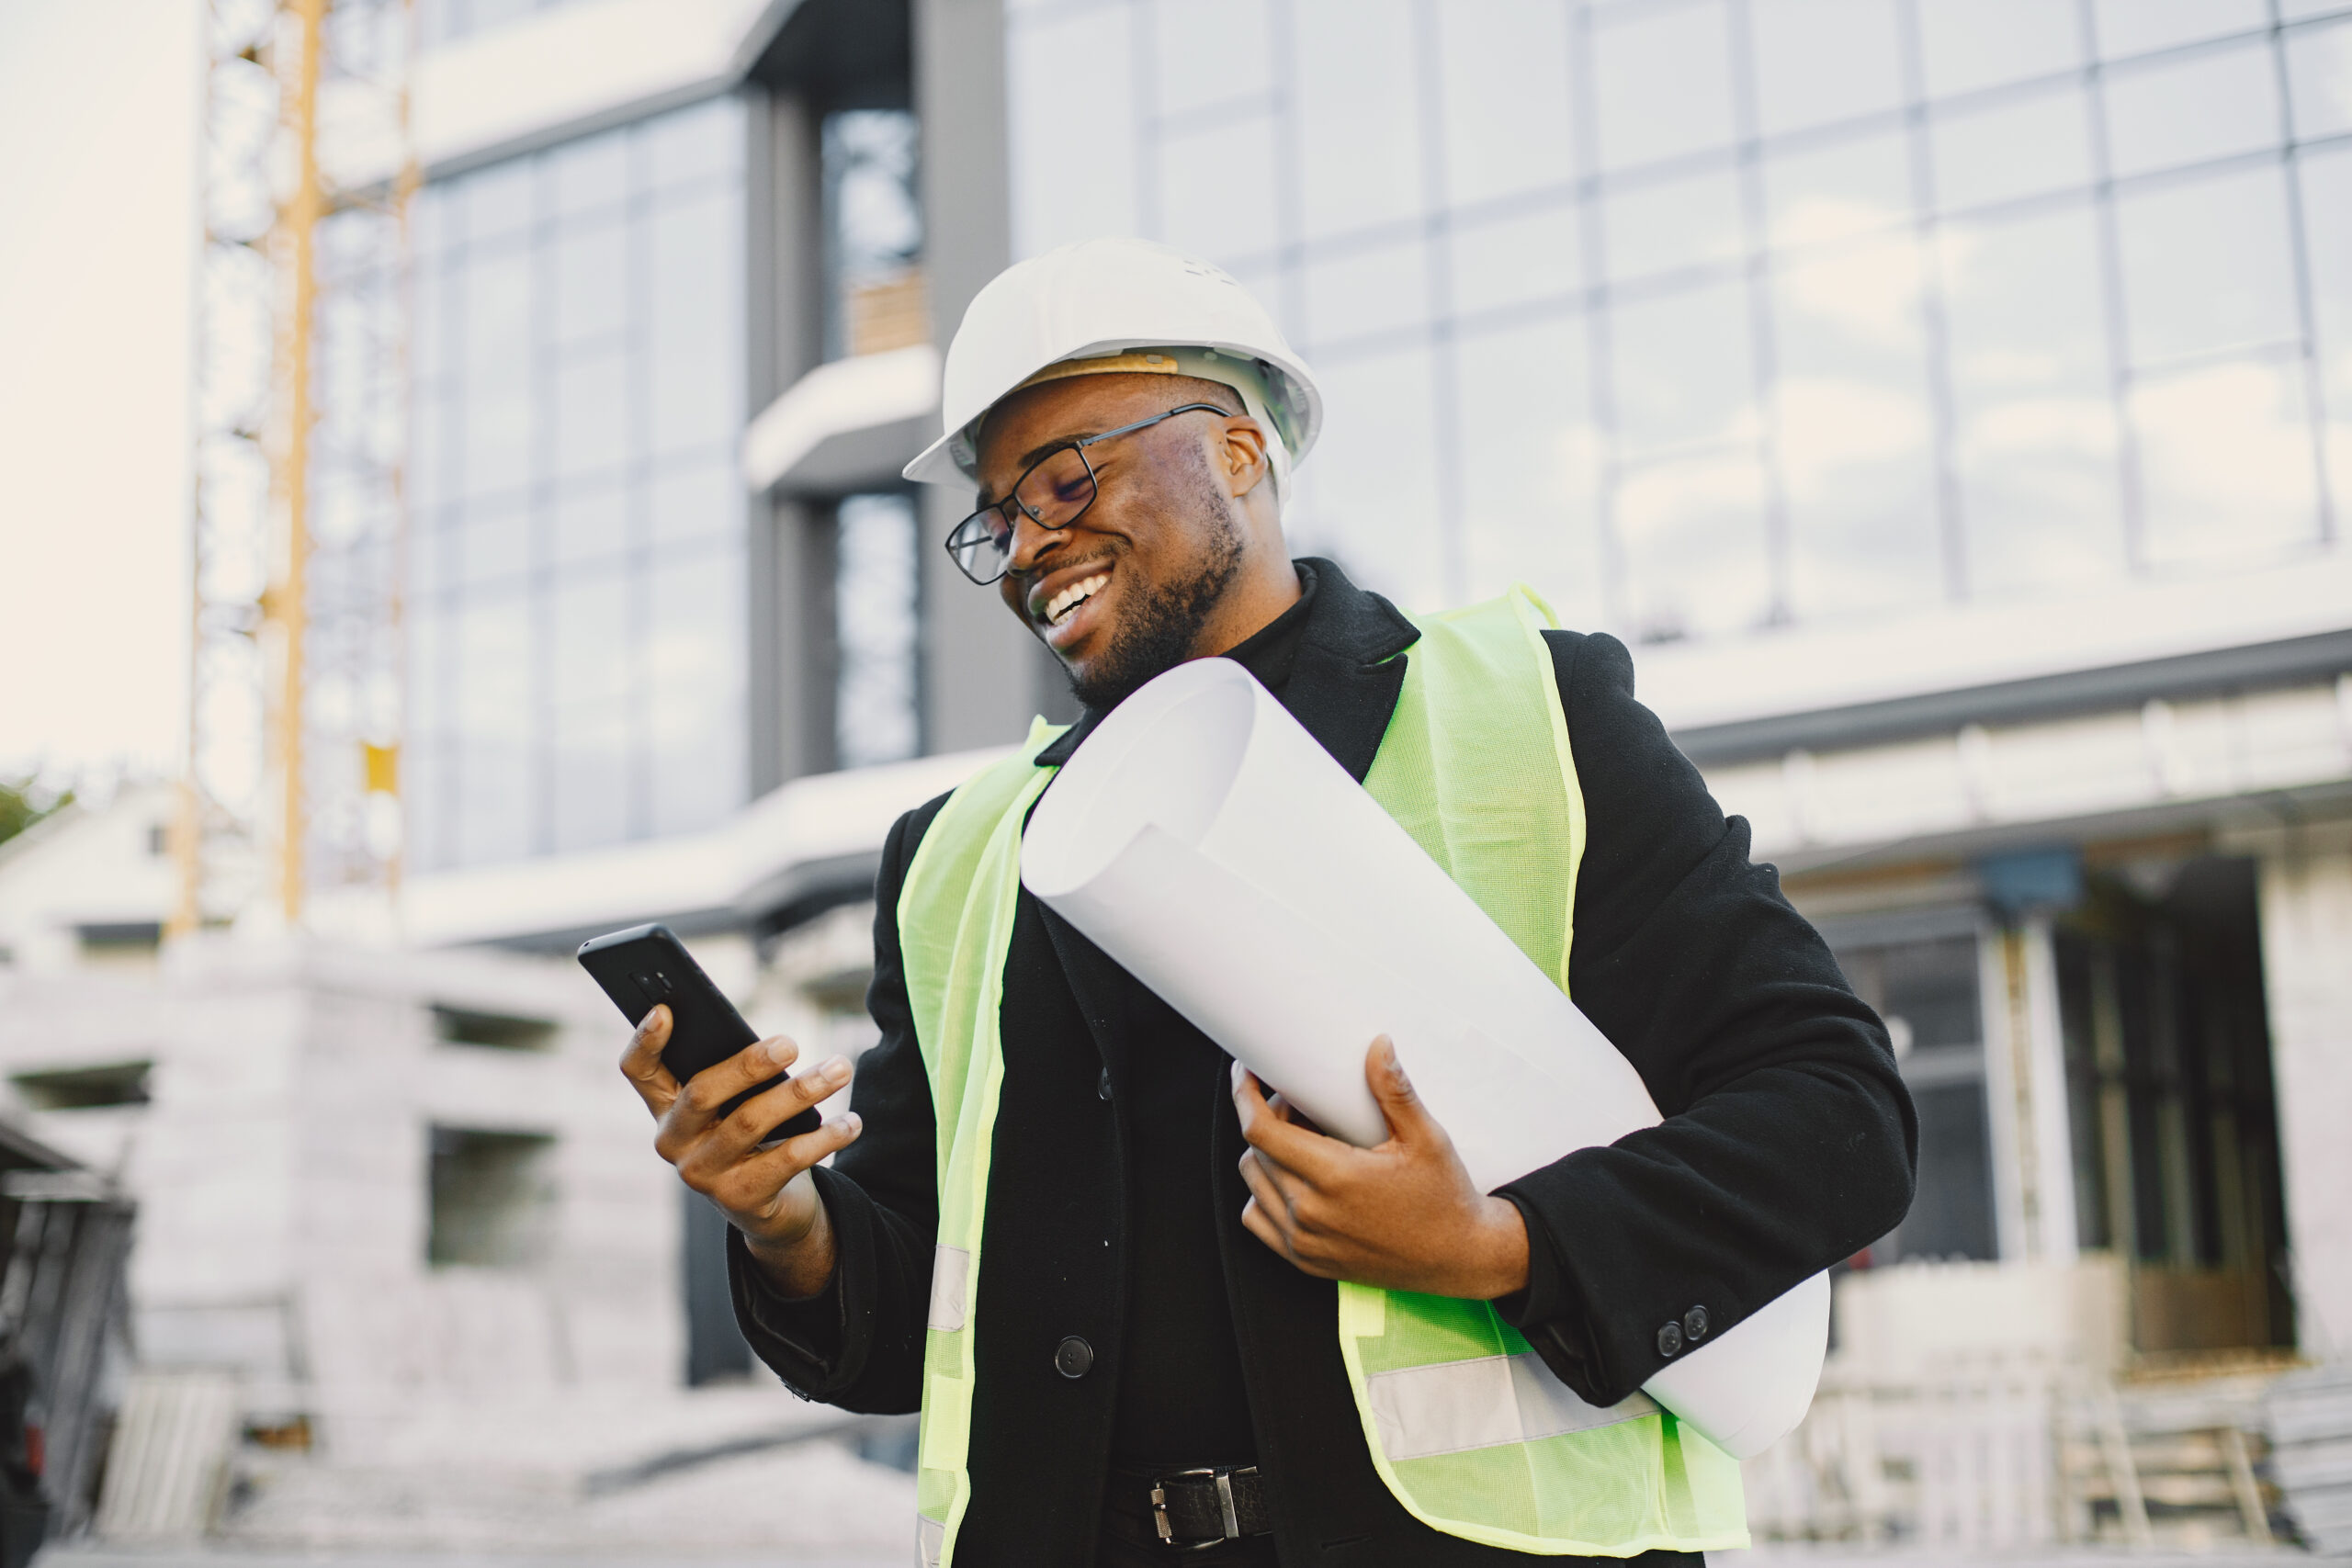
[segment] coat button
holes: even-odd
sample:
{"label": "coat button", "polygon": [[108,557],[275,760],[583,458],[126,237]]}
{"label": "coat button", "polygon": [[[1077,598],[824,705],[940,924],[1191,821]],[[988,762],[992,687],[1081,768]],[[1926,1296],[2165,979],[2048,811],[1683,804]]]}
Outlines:
{"label": "coat button", "polygon": [[1681,1327],[1686,1340],[1693,1343],[1704,1337],[1709,1329],[1709,1315],[1704,1305],[1694,1305],[1681,1318]]}
{"label": "coat button", "polygon": [[1066,1378],[1076,1380],[1084,1377],[1093,1365],[1094,1353],[1090,1344],[1082,1337],[1072,1336],[1062,1339],[1057,1348],[1053,1360],[1057,1371]]}
{"label": "coat button", "polygon": [[1679,1353],[1684,1347],[1684,1337],[1681,1325],[1678,1322],[1669,1321],[1657,1331],[1656,1341],[1657,1350],[1663,1356],[1671,1358]]}
{"label": "coat button", "polygon": [[1111,1077],[1107,1066],[1102,1069],[1098,1083],[1098,1098],[1106,1102],[1112,1099],[1113,1092]]}

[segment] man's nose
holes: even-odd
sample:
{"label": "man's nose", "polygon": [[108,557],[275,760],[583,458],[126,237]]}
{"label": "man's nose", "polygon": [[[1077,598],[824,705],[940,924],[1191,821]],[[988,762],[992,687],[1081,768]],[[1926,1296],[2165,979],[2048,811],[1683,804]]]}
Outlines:
{"label": "man's nose", "polygon": [[1060,542],[1066,536],[1067,528],[1048,528],[1034,520],[1016,502],[1012,503],[1012,544],[1008,558],[1008,573],[1018,575],[1029,573],[1043,552]]}

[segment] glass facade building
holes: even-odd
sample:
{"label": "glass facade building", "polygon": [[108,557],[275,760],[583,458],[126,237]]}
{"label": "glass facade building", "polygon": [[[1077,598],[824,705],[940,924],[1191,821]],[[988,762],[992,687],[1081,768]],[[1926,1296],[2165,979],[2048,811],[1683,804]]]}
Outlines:
{"label": "glass facade building", "polygon": [[417,197],[409,623],[409,799],[413,864],[426,871],[712,827],[745,801],[747,503],[735,462],[745,402],[745,123],[741,99],[728,95],[431,184]]}
{"label": "glass facade building", "polygon": [[2295,0],[1034,0],[1008,6],[1014,250],[1021,254],[1107,231],[1140,233],[1212,257],[1261,295],[1327,385],[1325,444],[1304,469],[1293,536],[1412,606],[1466,602],[1529,580],[1568,623],[1663,642],[2004,597],[2061,594],[2132,576],[2271,565],[2335,549],[2352,498],[2352,6]]}

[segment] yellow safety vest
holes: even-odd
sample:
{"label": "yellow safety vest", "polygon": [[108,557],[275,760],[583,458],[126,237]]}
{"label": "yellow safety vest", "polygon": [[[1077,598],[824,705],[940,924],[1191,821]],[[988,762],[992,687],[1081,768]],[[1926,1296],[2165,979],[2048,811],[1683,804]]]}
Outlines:
{"label": "yellow safety vest", "polygon": [[[1490,1303],[1340,1283],[1337,1329],[1351,1391],[1374,1465],[1402,1506],[1432,1529],[1502,1549],[1548,1555],[1629,1556],[1651,1550],[1722,1551],[1748,1544],[1737,1463],[1640,1393],[1607,1410],[1587,1404],[1559,1382]],[[1028,811],[1054,773],[1034,759],[1061,730],[1037,720],[1023,748],[960,786],[941,807],[907,872],[897,910],[906,983],[936,1114],[939,1225],[928,1326],[917,1493],[921,1562],[932,1568],[952,1562],[954,1539],[968,1505],[973,1322],[991,1145],[1003,1073],[1000,1028],[1003,975],[1019,894],[1019,847]],[[1364,786],[1562,988],[1566,990],[1576,877],[1586,837],[1582,798],[1544,629],[1550,615],[1527,590],[1460,612],[1419,618],[1400,695]]]}

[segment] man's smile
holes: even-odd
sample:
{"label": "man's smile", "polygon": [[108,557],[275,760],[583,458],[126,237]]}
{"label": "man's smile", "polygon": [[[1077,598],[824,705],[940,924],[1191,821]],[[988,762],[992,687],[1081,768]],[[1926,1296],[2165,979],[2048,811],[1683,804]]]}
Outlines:
{"label": "man's smile", "polygon": [[1058,653],[1068,649],[1107,616],[1107,607],[1101,603],[1112,580],[1113,569],[1108,561],[1100,560],[1077,564],[1051,574],[1030,590],[1026,599],[1029,615],[1046,643]]}

